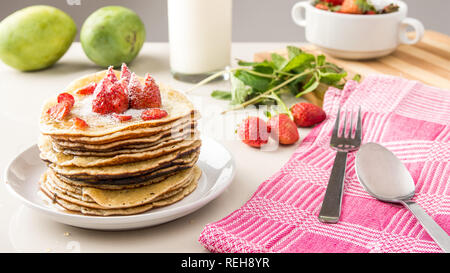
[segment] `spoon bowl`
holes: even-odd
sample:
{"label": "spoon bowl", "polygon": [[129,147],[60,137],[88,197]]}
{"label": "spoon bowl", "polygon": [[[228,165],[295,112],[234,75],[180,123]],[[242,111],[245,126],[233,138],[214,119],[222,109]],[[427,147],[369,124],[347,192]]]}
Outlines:
{"label": "spoon bowl", "polygon": [[356,156],[356,170],[359,181],[370,195],[382,201],[399,203],[404,200],[408,200],[414,196],[415,192],[415,184],[410,174],[407,169],[397,157],[390,151],[381,145],[374,143],[367,143],[361,147]]}
{"label": "spoon bowl", "polygon": [[402,204],[409,209],[439,246],[446,252],[450,253],[450,238],[446,232],[416,203],[410,200],[415,194],[415,184],[410,174],[407,169],[399,159],[390,151],[381,145],[374,143],[368,143],[361,146],[356,155],[355,165],[357,177],[360,182],[370,195],[382,201]]}

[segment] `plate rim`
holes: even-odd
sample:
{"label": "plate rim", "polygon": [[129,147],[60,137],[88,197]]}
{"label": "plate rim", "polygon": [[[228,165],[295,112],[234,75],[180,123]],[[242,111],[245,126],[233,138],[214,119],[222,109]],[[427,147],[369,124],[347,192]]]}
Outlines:
{"label": "plate rim", "polygon": [[[67,219],[79,220],[83,221],[89,219],[86,221],[102,221],[97,224],[120,224],[124,222],[133,223],[155,220],[176,215],[183,212],[188,212],[181,217],[191,213],[197,209],[199,209],[218,197],[231,183],[233,181],[236,174],[236,164],[233,154],[224,145],[212,138],[207,136],[202,136],[202,140],[212,141],[214,143],[221,146],[230,156],[230,166],[232,171],[226,182],[219,184],[221,186],[216,188],[217,182],[217,178],[216,180],[211,188],[200,198],[183,206],[179,207],[170,208],[166,210],[157,211],[150,215],[145,212],[132,215],[97,216],[77,214],[72,214],[46,207],[29,200],[16,191],[11,185],[8,178],[8,173],[15,161],[22,155],[30,150],[38,147],[37,143],[33,143],[26,148],[22,150],[14,157],[10,160],[3,173],[7,190],[14,196],[27,205],[50,216],[59,217],[63,217]],[[167,220],[156,225],[165,223],[172,220]],[[206,174],[202,169],[202,176]],[[160,215],[167,213],[169,215]],[[113,223],[109,223],[112,221],[116,221]]]}

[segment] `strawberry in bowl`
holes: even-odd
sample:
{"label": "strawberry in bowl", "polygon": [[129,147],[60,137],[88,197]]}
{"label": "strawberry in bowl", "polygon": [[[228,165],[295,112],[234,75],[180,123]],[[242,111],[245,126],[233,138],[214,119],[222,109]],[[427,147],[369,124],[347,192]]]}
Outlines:
{"label": "strawberry in bowl", "polygon": [[[415,44],[423,37],[424,28],[421,22],[415,19],[407,17],[407,5],[401,1],[349,0],[316,0],[299,2],[294,5],[291,12],[292,20],[298,25],[305,28],[306,40],[317,47],[323,52],[338,58],[360,60],[378,58],[392,53],[399,44]],[[414,39],[407,36],[407,28],[412,28],[415,33]]]}
{"label": "strawberry in bowl", "polygon": [[313,2],[313,6],[319,9],[326,10],[332,12],[344,13],[349,14],[364,14],[368,15],[379,14],[383,14],[395,12],[399,10],[399,6],[397,4],[390,1],[360,0],[317,0]]}

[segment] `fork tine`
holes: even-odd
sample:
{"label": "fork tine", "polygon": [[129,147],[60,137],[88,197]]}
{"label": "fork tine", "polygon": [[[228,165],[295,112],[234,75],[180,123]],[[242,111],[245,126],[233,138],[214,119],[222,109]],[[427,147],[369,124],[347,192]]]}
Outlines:
{"label": "fork tine", "polygon": [[345,138],[346,136],[346,130],[348,118],[348,113],[347,109],[344,109],[345,115],[343,121],[343,127],[341,135],[340,133],[341,137]]}
{"label": "fork tine", "polygon": [[361,140],[361,129],[362,125],[361,116],[361,107],[359,107],[358,114],[357,122],[356,127],[355,135],[355,139],[357,139]]}
{"label": "fork tine", "polygon": [[350,125],[349,132],[347,137],[350,138],[352,138],[353,126],[353,119],[354,115],[354,111],[353,109],[355,108],[352,108],[350,119]]}
{"label": "fork tine", "polygon": [[332,138],[337,138],[338,136],[339,126],[340,114],[341,110],[341,106],[339,106],[336,119],[333,130],[332,134]]}

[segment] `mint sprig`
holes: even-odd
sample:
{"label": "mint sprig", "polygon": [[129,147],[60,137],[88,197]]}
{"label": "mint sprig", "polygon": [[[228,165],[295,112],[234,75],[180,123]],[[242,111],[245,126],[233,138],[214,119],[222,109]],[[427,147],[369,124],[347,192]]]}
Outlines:
{"label": "mint sprig", "polygon": [[280,98],[280,94],[285,92],[300,97],[317,89],[320,85],[331,86],[342,89],[347,73],[343,69],[332,63],[327,62],[324,55],[315,55],[302,51],[299,47],[287,46],[287,58],[275,53],[271,54],[271,61],[265,60],[261,62],[247,62],[242,60],[238,60],[239,67],[217,73],[202,81],[189,90],[189,91],[229,72],[231,83],[231,91],[222,91],[216,90],[211,93],[213,98],[230,100],[231,107],[226,112],[244,108],[249,105],[254,104],[276,104],[288,109]]}

